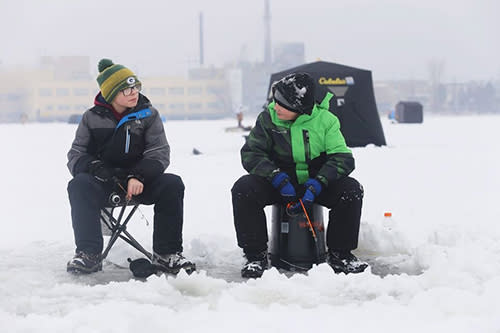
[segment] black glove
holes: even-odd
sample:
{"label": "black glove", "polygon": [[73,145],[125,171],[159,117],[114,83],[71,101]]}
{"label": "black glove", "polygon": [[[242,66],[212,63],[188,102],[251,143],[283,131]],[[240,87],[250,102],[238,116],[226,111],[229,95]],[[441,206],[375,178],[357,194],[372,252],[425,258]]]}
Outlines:
{"label": "black glove", "polygon": [[114,175],[112,169],[106,167],[105,163],[100,160],[94,160],[89,163],[89,173],[95,177],[98,180],[104,183],[106,183],[111,180]]}
{"label": "black glove", "polygon": [[290,181],[290,177],[284,172],[280,172],[273,177],[271,182],[274,188],[278,189],[280,191],[280,195],[282,196],[286,203],[288,203],[296,200],[296,193],[295,189],[291,183]]}

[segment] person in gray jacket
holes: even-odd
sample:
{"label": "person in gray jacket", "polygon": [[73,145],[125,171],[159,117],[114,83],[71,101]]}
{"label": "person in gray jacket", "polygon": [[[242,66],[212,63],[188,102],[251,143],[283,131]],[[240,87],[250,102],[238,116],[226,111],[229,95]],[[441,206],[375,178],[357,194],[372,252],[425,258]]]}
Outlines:
{"label": "person in gray jacket", "polygon": [[95,105],[84,113],[68,155],[68,167],[74,178],[67,184],[76,248],[75,255],[67,264],[67,271],[73,273],[92,273],[102,269],[102,260],[103,240],[100,221],[100,210],[108,204],[109,195],[114,191],[122,189],[123,195],[126,199],[145,204],[154,204],[153,257],[153,264],[161,270],[174,274],[184,268],[188,273],[195,270],[195,264],[185,258],[182,254],[182,237],[184,184],[179,176],[164,172],[170,163],[170,149],[159,113],[145,96],[141,94],[141,83],[131,70],[108,59],[103,59],[98,63],[99,74],[97,78],[100,90],[94,101]]}

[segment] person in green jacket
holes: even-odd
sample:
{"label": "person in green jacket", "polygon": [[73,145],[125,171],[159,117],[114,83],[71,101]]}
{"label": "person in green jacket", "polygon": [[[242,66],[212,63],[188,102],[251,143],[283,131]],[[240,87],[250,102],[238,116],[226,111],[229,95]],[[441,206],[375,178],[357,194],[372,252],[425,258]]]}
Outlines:
{"label": "person in green jacket", "polygon": [[341,132],[338,118],[328,110],[329,102],[333,95],[329,93],[319,105],[315,101],[315,83],[308,73],[292,73],[275,83],[272,89],[272,99],[266,110],[260,113],[253,128],[241,150],[242,166],[250,173],[237,180],[232,189],[232,198],[234,221],[238,244],[243,250],[247,261],[241,271],[243,277],[260,277],[268,266],[267,249],[268,238],[264,208],[266,205],[295,203],[291,208],[297,210],[301,208],[297,202],[300,197],[307,208],[315,202],[330,209],[326,243],[328,248],[327,261],[336,273],[358,273],[366,270],[367,264],[359,260],[350,252],[357,247],[363,195],[363,188],[360,183],[348,175],[355,169],[354,159]]}

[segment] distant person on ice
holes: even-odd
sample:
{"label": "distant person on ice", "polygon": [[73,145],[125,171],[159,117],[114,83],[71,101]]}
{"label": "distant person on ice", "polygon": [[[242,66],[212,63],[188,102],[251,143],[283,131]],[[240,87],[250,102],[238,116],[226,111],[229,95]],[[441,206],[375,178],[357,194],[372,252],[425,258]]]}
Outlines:
{"label": "distant person on ice", "polygon": [[194,270],[196,265],[183,257],[182,237],[184,184],[178,175],[163,173],[170,163],[170,149],[159,113],[145,96],[141,94],[141,83],[131,70],[108,59],[103,59],[98,63],[99,74],[97,78],[100,90],[94,101],[94,106],[85,112],[76,132],[76,136],[68,153],[68,167],[74,178],[67,184],[76,249],[74,257],[67,263],[67,271],[74,273],[91,273],[102,269],[101,255],[103,248],[103,240],[100,221],[100,211],[108,202],[108,198],[112,191],[120,190],[117,182],[121,183],[126,199],[145,204],[154,204],[153,263],[161,270],[172,273],[178,272],[179,269]]}
{"label": "distant person on ice", "polygon": [[238,124],[238,128],[243,128],[242,119],[243,121],[243,113],[244,109],[243,105],[240,104],[235,110],[234,113],[235,113]]}
{"label": "distant person on ice", "polygon": [[235,111],[234,112],[238,123],[237,128],[238,128],[245,131],[249,131],[251,130],[251,126],[244,126],[242,122],[243,120],[245,107],[241,104],[235,109]]}
{"label": "distant person on ice", "polygon": [[305,205],[310,207],[314,202],[330,208],[326,242],[328,249],[327,261],[336,273],[358,273],[364,271],[367,265],[356,258],[350,251],[357,248],[363,195],[363,188],[355,179],[347,176],[354,170],[354,160],[351,152],[347,147],[340,129],[339,120],[328,109],[329,101],[333,96],[329,93],[320,105],[315,103],[315,83],[307,73],[294,73],[286,76],[275,84],[272,91],[273,100],[268,104],[268,109],[260,113],[255,125],[241,151],[242,165],[250,174],[241,177],[232,187],[232,197],[234,220],[238,244],[242,248],[247,261],[241,271],[242,277],[260,277],[268,265],[267,241],[268,237],[264,207],[271,204],[296,202],[292,208],[298,208],[296,201],[301,198]]}

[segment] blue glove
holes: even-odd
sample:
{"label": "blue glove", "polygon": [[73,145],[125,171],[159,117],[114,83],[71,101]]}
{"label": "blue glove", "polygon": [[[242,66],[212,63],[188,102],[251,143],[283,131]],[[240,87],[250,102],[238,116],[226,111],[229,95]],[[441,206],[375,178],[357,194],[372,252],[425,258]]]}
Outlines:
{"label": "blue glove", "polygon": [[271,182],[274,188],[278,189],[280,191],[280,195],[284,198],[287,203],[290,202],[294,201],[296,198],[296,193],[295,189],[291,183],[290,178],[285,172],[281,172],[279,173],[273,177]]}
{"label": "blue glove", "polygon": [[[311,207],[316,197],[321,193],[322,187],[321,183],[315,179],[309,178],[304,184],[306,190],[302,198],[302,201],[306,209]],[[290,211],[297,213],[303,210],[300,201],[290,207]]]}

